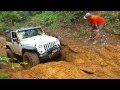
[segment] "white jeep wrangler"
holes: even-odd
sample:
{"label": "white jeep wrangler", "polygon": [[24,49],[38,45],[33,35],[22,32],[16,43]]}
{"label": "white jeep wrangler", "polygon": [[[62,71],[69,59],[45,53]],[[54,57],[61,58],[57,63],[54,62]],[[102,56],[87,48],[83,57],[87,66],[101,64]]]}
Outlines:
{"label": "white jeep wrangler", "polygon": [[58,38],[46,35],[42,29],[41,27],[30,27],[26,28],[22,28],[14,30],[6,30],[6,46],[7,56],[10,58],[15,58],[15,56],[21,56],[23,60],[23,61],[27,61],[28,63],[28,67],[31,67],[40,63],[40,60],[46,58],[58,57],[62,59],[60,60],[64,60],[65,58],[65,50],[64,52],[62,47],[61,49],[60,40],[59,42]]}

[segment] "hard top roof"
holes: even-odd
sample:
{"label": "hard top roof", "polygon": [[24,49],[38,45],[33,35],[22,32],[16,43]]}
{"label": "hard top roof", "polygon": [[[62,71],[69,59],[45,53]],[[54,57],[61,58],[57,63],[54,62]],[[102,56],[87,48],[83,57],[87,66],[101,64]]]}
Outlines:
{"label": "hard top roof", "polygon": [[38,27],[28,27],[17,29],[16,30],[20,31],[32,29],[39,28],[41,28],[41,26],[36,26]]}
{"label": "hard top roof", "polygon": [[38,27],[35,26],[33,27],[28,27],[17,29],[12,30],[14,29],[11,30],[11,29],[5,31],[6,33],[15,32],[17,31],[15,30],[22,31],[31,29],[40,28],[42,27],[40,26],[36,26]]}

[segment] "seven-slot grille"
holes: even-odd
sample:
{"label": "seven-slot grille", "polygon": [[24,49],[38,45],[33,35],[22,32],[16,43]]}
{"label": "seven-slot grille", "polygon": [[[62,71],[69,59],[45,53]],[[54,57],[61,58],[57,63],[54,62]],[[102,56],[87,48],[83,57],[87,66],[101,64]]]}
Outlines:
{"label": "seven-slot grille", "polygon": [[46,44],[44,44],[45,51],[47,51],[51,48],[56,45],[55,42],[54,40],[54,42],[50,42]]}

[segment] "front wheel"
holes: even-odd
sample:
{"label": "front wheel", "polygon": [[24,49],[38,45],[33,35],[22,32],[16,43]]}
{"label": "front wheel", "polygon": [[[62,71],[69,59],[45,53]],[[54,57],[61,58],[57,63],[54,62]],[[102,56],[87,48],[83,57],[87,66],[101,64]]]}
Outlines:
{"label": "front wheel", "polygon": [[66,60],[66,52],[63,48],[61,51],[60,49],[59,60],[62,61]]}
{"label": "front wheel", "polygon": [[40,63],[40,60],[38,55],[34,52],[25,52],[23,55],[23,62],[26,62],[27,60],[27,65],[24,65],[25,68],[30,68]]}
{"label": "front wheel", "polygon": [[6,49],[7,57],[12,59],[9,60],[12,62],[13,62],[13,60],[15,57],[14,53],[9,49]]}

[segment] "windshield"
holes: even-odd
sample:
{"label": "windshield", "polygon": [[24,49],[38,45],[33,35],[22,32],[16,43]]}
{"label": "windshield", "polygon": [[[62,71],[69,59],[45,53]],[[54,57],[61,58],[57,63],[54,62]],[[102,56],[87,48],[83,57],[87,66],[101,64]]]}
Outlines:
{"label": "windshield", "polygon": [[34,28],[36,29],[32,29],[20,31],[18,33],[18,37],[22,39],[35,36],[38,35],[42,35],[44,32],[40,29],[42,28]]}

